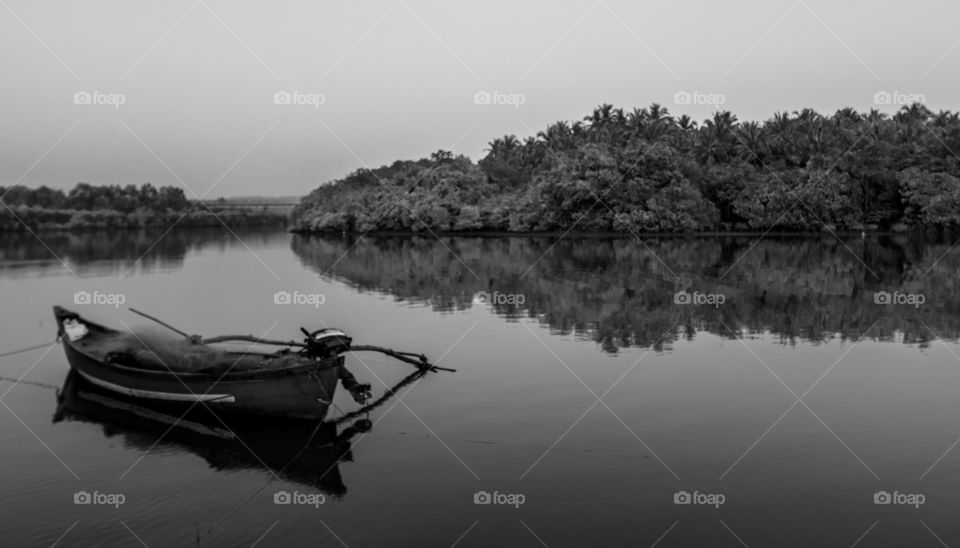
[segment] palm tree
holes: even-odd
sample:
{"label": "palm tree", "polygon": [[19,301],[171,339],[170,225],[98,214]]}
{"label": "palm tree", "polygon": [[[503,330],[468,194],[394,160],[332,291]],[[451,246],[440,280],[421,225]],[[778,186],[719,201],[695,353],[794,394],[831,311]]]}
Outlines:
{"label": "palm tree", "polygon": [[728,111],[717,111],[712,118],[705,120],[698,133],[701,148],[700,158],[708,164],[726,159],[728,155],[729,144],[735,137],[733,132],[738,122],[736,116]]}
{"label": "palm tree", "polygon": [[547,145],[548,148],[557,149],[565,148],[569,142],[571,135],[570,125],[565,121],[559,121],[547,127],[545,131],[541,131],[537,133],[537,138]]}
{"label": "palm tree", "polygon": [[580,121],[574,121],[570,126],[571,134],[575,136],[582,135],[585,130],[585,125]]}
{"label": "palm tree", "polygon": [[590,123],[591,127],[597,128],[609,125],[614,119],[613,104],[604,103],[595,108],[591,114],[583,119]]}
{"label": "palm tree", "polygon": [[755,158],[757,162],[762,164],[766,155],[763,129],[755,120],[742,124],[735,132],[737,139],[735,147],[741,160],[748,162]]}
{"label": "palm tree", "polygon": [[668,132],[673,121],[669,114],[668,110],[657,103],[652,103],[648,110],[647,123],[644,127],[643,132],[645,138],[650,141],[654,141],[658,139]]}
{"label": "palm tree", "polygon": [[503,140],[502,138],[496,138],[492,141],[488,142],[486,150],[489,155],[496,155],[503,151],[504,147]]}
{"label": "palm tree", "polygon": [[611,113],[611,123],[618,125],[620,125],[624,123],[626,119],[623,108],[615,108]]}
{"label": "palm tree", "polygon": [[933,126],[935,127],[946,128],[960,124],[960,113],[940,110],[940,112],[933,116]]}
{"label": "palm tree", "polygon": [[507,135],[503,137],[495,139],[488,143],[488,152],[487,159],[497,159],[511,164],[516,153],[520,147],[520,140],[514,135]]}
{"label": "palm tree", "polygon": [[659,123],[666,120],[671,118],[668,109],[654,102],[649,108],[649,120],[654,123]]}
{"label": "palm tree", "polygon": [[769,135],[767,142],[771,157],[771,161],[775,161],[779,160],[788,165],[795,164],[793,150],[795,140],[793,134],[794,132],[793,123],[788,112],[776,112],[773,117],[764,124],[764,128],[768,131]]}
{"label": "palm tree", "polygon": [[687,151],[690,143],[689,135],[696,132],[697,128],[697,123],[690,118],[689,116],[684,114],[678,119],[674,125],[674,134],[675,132],[674,147],[680,151]]}
{"label": "palm tree", "polygon": [[648,118],[648,113],[646,109],[635,108],[634,107],[631,112],[626,115],[626,126],[635,132],[638,132],[642,130],[644,124]]}

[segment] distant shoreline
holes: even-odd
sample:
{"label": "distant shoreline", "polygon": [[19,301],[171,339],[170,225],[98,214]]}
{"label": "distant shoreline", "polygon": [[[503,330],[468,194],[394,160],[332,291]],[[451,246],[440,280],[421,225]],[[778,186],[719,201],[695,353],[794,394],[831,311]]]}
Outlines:
{"label": "distant shoreline", "polygon": [[20,206],[0,208],[0,233],[58,232],[109,230],[163,230],[175,227],[190,228],[199,228],[225,226],[233,228],[252,226],[269,226],[286,227],[290,224],[288,214],[280,212],[251,210],[239,208],[214,212],[207,210],[167,211],[140,211],[129,213],[108,209],[82,210],[64,209],[50,209]]}
{"label": "distant shoreline", "polygon": [[224,198],[208,201],[187,199],[183,189],[170,186],[155,187],[148,183],[141,185],[93,185],[81,182],[69,191],[41,186],[33,189],[19,184],[8,187],[0,186],[0,233],[10,233],[36,231],[68,231],[106,229],[110,230],[157,229],[168,229],[174,226],[196,227],[217,226],[239,227],[246,226],[288,225],[293,203],[286,203],[263,197],[250,197],[229,201]]}

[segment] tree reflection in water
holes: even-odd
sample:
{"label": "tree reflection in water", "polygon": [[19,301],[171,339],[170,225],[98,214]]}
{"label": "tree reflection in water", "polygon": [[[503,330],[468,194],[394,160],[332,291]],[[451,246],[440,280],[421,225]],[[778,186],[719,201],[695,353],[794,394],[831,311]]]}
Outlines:
{"label": "tree reflection in water", "polygon": [[[704,330],[727,338],[750,332],[771,332],[787,344],[800,340],[856,339],[862,336],[924,345],[937,337],[956,340],[958,331],[960,257],[950,251],[953,240],[945,236],[882,236],[863,239],[807,236],[660,238],[643,240],[621,238],[489,237],[387,237],[339,238],[294,235],[291,248],[305,266],[363,291],[380,292],[411,303],[424,303],[441,313],[478,307],[473,294],[482,291],[524,295],[523,304],[485,304],[508,322],[523,317],[536,318],[558,334],[573,334],[596,342],[608,353],[630,346],[662,346]],[[675,304],[673,295],[679,291],[723,294],[726,300],[721,306]],[[876,292],[922,294],[926,300],[921,306],[876,304]]]}
{"label": "tree reflection in water", "polygon": [[122,275],[129,269],[145,272],[180,269],[188,252],[202,248],[217,248],[222,252],[231,246],[256,246],[262,243],[280,245],[289,236],[274,229],[252,228],[228,230],[224,228],[198,228],[194,229],[164,231],[160,230],[66,231],[43,232],[35,235],[27,233],[6,233],[0,240],[0,274],[7,276],[28,275],[53,268],[62,268],[61,260],[79,275]]}

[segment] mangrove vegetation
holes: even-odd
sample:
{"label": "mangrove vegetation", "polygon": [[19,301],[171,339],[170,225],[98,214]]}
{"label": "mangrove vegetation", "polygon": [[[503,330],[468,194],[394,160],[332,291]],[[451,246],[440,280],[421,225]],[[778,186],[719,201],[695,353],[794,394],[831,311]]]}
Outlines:
{"label": "mangrove vegetation", "polygon": [[560,121],[525,139],[509,135],[491,141],[486,154],[479,162],[441,150],[424,159],[399,161],[376,169],[360,169],[339,180],[318,187],[293,211],[292,228],[303,232],[558,232],[562,231],[630,233],[654,232],[737,231],[906,230],[912,227],[946,229],[960,224],[960,119],[956,112],[932,112],[921,104],[907,105],[891,117],[876,110],[864,113],[846,108],[827,116],[811,109],[777,113],[765,122],[740,122],[732,112],[722,111],[699,123],[686,116],[673,116],[661,105],[627,111],[605,103],[579,122]]}

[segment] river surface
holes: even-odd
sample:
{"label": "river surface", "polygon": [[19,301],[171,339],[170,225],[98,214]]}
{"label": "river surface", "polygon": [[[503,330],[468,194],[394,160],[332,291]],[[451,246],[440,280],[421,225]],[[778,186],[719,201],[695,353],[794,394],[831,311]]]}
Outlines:
{"label": "river surface", "polygon": [[[361,343],[418,351],[455,370],[414,379],[369,414],[370,431],[349,420],[333,427],[233,425],[214,418],[173,423],[76,386],[57,392],[69,380],[63,349],[55,345],[0,359],[0,453],[0,529],[4,546],[711,546],[931,546],[960,544],[960,365],[960,253],[947,237],[724,237],[683,239],[393,237],[352,239],[295,236],[278,231],[183,230],[162,234],[130,232],[4,236],[0,243],[0,354],[54,340],[51,307],[57,303],[114,328],[148,326],[129,306],[150,313],[192,334],[242,333],[282,339],[299,338],[299,328],[340,327]],[[347,356],[348,367],[379,396],[409,375],[411,367],[374,353]],[[341,390],[330,419],[358,408]],[[323,442],[302,456],[303,439]]]}

